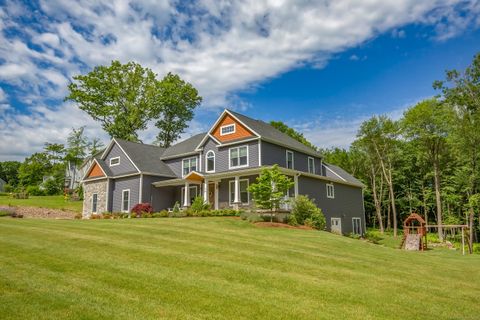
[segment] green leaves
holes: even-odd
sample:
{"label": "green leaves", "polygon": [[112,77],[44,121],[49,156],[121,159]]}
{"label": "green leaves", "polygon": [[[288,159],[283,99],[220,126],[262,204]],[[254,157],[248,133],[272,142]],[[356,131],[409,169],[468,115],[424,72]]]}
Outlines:
{"label": "green leaves", "polygon": [[286,176],[279,170],[278,165],[275,165],[271,168],[263,169],[261,173],[257,178],[257,182],[249,186],[248,191],[252,194],[257,206],[263,209],[267,209],[276,211],[285,200],[285,195],[289,189],[293,187],[294,183],[291,179]]}
{"label": "green leaves", "polygon": [[131,141],[138,141],[138,132],[146,129],[148,121],[156,119],[156,125],[160,130],[157,140],[161,146],[168,146],[177,139],[186,127],[186,123],[193,118],[193,110],[200,104],[202,100],[197,91],[192,85],[184,81],[177,75],[169,73],[161,81],[157,80],[153,71],[134,62],[122,64],[118,61],[112,61],[111,66],[98,66],[86,75],[79,75],[74,77],[74,81],[68,85],[69,95],[64,99],[76,102],[81,110],[85,111],[95,120],[101,123],[102,127],[110,136]]}

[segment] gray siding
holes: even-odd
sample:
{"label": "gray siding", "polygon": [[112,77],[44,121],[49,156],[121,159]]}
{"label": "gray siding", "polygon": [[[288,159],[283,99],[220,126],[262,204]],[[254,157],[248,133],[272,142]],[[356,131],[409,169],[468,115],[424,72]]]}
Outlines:
{"label": "gray siding", "polygon": [[[219,184],[219,195],[218,199],[219,203],[219,208],[226,208],[230,207],[229,202],[229,182],[235,180],[234,178],[230,178],[228,179],[222,179]],[[241,176],[240,179],[249,179],[249,185],[250,185],[256,182],[256,179],[257,175],[252,175],[250,176]],[[251,206],[253,202],[252,196],[250,194],[249,201],[249,206]]]}
{"label": "gray siding", "polygon": [[152,203],[152,193],[154,189],[159,189],[152,185],[152,183],[160,181],[168,180],[170,178],[147,175],[143,175],[142,180],[142,196],[141,201],[144,203]]}
{"label": "gray siding", "polygon": [[[114,176],[126,174],[130,173],[139,172],[132,163],[127,157],[115,142],[111,149],[107,155],[105,160],[105,164],[109,167]],[[115,166],[110,166],[110,158],[120,157],[120,164]]]}
{"label": "gray siding", "polygon": [[139,196],[140,176],[139,175],[135,176],[115,179],[111,189],[112,198],[112,211],[117,212],[121,212],[122,198],[122,191],[126,189],[130,189],[130,210],[134,206],[139,203]]}
{"label": "gray siding", "polygon": [[229,149],[233,147],[248,145],[248,168],[255,167],[259,167],[259,146],[258,141],[253,141],[217,148],[217,144],[211,139],[208,139],[204,146],[204,149],[202,153],[202,164],[201,171],[205,173],[206,164],[206,160],[205,156],[209,150],[213,150],[215,154],[215,173],[224,172],[233,170],[235,169],[229,169]]}
{"label": "gray siding", "polygon": [[[183,159],[185,159],[195,157],[197,158],[197,166],[199,166],[199,156],[191,155],[193,156],[188,156],[172,159],[168,160],[164,160],[164,163],[166,163],[174,173],[176,176],[181,178],[182,176],[182,163]],[[196,170],[199,171],[201,170]]]}
{"label": "gray siding", "polygon": [[154,210],[156,212],[170,208],[173,208],[175,201],[176,191],[177,187],[173,187],[163,187],[159,188],[155,187],[152,187],[151,192],[151,203]]}
{"label": "gray siding", "polygon": [[[286,150],[291,150],[294,154],[294,169],[299,171],[308,172],[308,159],[309,155],[277,145],[263,141],[262,142],[262,165],[272,165],[277,164],[282,167],[286,167]],[[317,157],[313,157],[315,162],[315,174],[322,175],[321,160]]]}
{"label": "gray siding", "polygon": [[327,229],[330,230],[332,217],[341,218],[342,232],[345,234],[351,233],[353,224],[352,219],[353,217],[357,217],[361,219],[362,228],[362,232],[365,232],[365,221],[363,207],[363,200],[362,189],[358,187],[354,187],[336,183],[333,183],[334,187],[334,199],[327,198],[326,186],[327,182],[318,179],[301,176],[299,178],[299,194],[306,195],[314,199],[318,207],[321,208],[326,218],[327,225]]}

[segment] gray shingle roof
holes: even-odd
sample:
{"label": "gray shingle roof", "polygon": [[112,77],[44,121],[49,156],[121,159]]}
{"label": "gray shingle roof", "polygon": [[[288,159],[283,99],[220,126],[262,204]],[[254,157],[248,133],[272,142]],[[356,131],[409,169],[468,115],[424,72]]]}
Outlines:
{"label": "gray shingle roof", "polygon": [[332,178],[338,179],[338,175],[339,176],[348,182],[360,186],[364,187],[365,185],[359,180],[354,177],[343,169],[335,165],[324,163],[324,165],[334,172],[335,173],[333,173],[328,170],[326,170],[326,176]]}
{"label": "gray shingle roof", "polygon": [[166,149],[161,158],[165,158],[179,155],[186,154],[194,152],[196,148],[201,141],[207,133],[202,133],[195,135],[170,147]]}
{"label": "gray shingle roof", "polygon": [[231,113],[236,117],[242,122],[253,130],[261,136],[265,140],[274,143],[280,144],[305,153],[319,157],[323,156],[319,152],[311,148],[292,138],[286,134],[280,131],[269,124],[260,120],[256,120],[235,112],[230,110],[227,110]]}
{"label": "gray shingle roof", "polygon": [[115,139],[121,147],[127,154],[141,172],[158,174],[161,175],[175,177],[175,175],[169,167],[162,161],[160,159],[165,151],[165,149],[157,146],[139,143],[132,142],[120,139]]}

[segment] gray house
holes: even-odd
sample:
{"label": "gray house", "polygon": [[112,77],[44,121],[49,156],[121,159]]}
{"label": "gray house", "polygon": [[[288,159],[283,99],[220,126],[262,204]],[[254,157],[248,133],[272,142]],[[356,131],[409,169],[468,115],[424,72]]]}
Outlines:
{"label": "gray house", "polygon": [[363,234],[365,230],[365,219],[363,203],[363,184],[341,168],[323,162],[321,154],[265,123],[226,109],[219,117],[208,132],[196,135],[166,149],[151,145],[130,142],[119,139],[113,139],[102,154],[94,158],[83,179],[84,193],[83,216],[88,217],[92,214],[104,212],[129,212],[133,206],[139,203],[151,203],[155,211],[172,208],[176,202],[187,208],[196,196],[202,196],[214,209],[225,208],[238,209],[251,206],[253,202],[247,190],[249,184],[253,183],[262,170],[275,164],[279,165],[283,173],[291,177],[295,185],[286,196],[307,195],[315,200],[326,216],[328,229],[334,232]]}
{"label": "gray house", "polygon": [[0,192],[4,192],[4,187],[6,183],[3,179],[0,178]]}

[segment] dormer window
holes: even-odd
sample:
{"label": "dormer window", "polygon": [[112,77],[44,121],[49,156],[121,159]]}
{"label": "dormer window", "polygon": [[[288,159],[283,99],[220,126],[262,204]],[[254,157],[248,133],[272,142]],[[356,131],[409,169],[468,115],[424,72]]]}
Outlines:
{"label": "dormer window", "polygon": [[220,128],[220,134],[221,136],[235,133],[236,131],[236,126],[234,123],[232,124],[225,125]]}
{"label": "dormer window", "polygon": [[120,157],[113,157],[115,158],[111,158],[110,161],[110,166],[115,166],[120,164]]}

